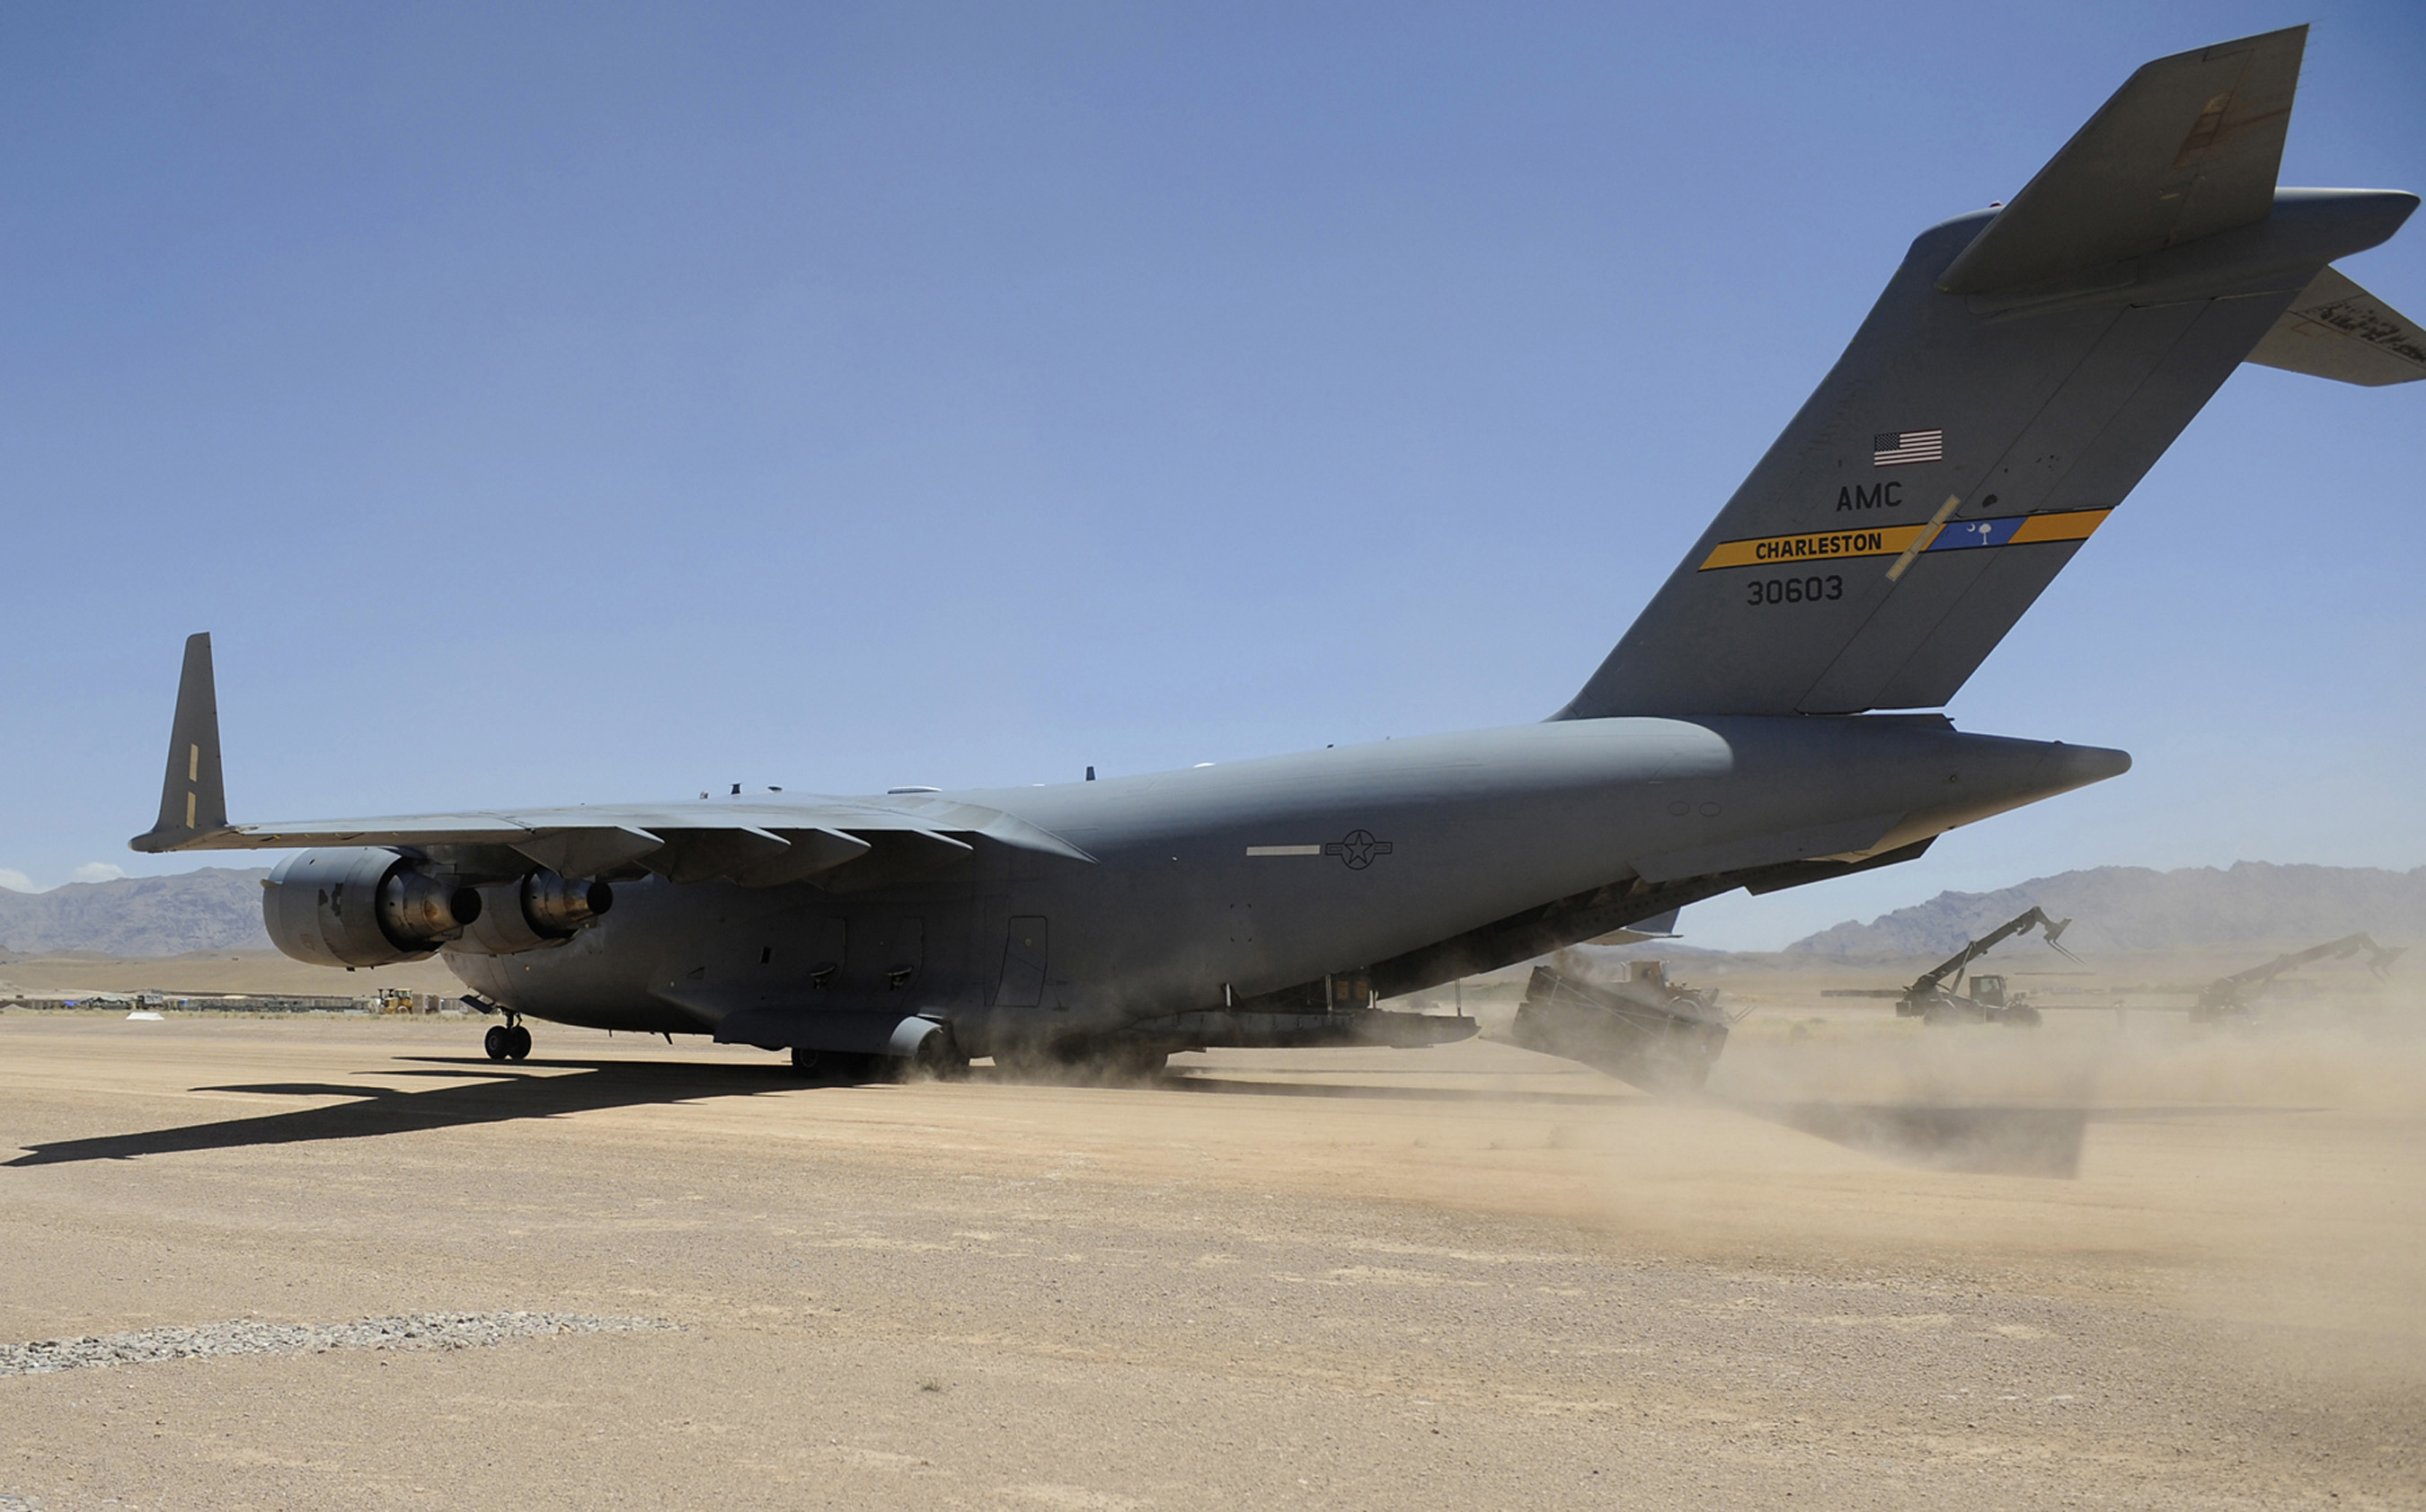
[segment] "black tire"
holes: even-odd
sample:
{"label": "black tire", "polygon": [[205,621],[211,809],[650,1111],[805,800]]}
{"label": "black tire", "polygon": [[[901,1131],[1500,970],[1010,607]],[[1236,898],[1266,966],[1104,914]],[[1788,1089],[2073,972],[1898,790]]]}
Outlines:
{"label": "black tire", "polygon": [[510,1043],[509,1054],[509,1059],[515,1062],[524,1061],[529,1054],[533,1047],[533,1037],[526,1027],[516,1025],[509,1028]]}
{"label": "black tire", "polygon": [[958,1080],[966,1076],[969,1057],[960,1052],[949,1029],[940,1029],[920,1041],[915,1052],[898,1067],[898,1079],[904,1081],[937,1080]]}
{"label": "black tire", "polygon": [[488,1057],[493,1061],[502,1062],[510,1059],[512,1041],[508,1026],[500,1024],[488,1027],[483,1039],[483,1048]]}
{"label": "black tire", "polygon": [[2042,1021],[2039,1010],[2027,1005],[2018,1005],[2006,1009],[2000,1021],[2006,1027],[2030,1029],[2039,1027]]}

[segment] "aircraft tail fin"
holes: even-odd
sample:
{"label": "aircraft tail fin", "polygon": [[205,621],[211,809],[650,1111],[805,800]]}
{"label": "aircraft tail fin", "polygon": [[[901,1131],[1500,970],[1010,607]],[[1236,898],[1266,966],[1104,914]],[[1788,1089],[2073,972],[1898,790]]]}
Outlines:
{"label": "aircraft tail fin", "polygon": [[140,852],[174,851],[193,840],[228,828],[211,644],[207,632],[187,637],[170,736],[159,813],[152,830],[129,841],[130,847]]}
{"label": "aircraft tail fin", "polygon": [[2418,199],[2391,191],[2279,189],[2273,185],[2305,29],[2295,28],[2161,59],[2142,69],[2007,207],[1953,218],[1920,234],[1842,357],[1560,718],[1644,715],[1790,715],[1934,708],[1945,704],[2240,363],[2272,356],[2271,333],[2295,306],[2365,352],[2339,360],[2353,366],[2405,360],[2401,334],[2386,339],[2325,271],[2331,262],[2390,237]]}

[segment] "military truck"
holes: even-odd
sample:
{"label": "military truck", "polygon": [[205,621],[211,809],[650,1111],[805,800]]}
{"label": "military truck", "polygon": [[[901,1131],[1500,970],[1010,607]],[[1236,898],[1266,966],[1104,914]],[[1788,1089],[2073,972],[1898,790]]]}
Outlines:
{"label": "military truck", "polygon": [[1625,963],[1617,978],[1590,979],[1565,952],[1551,964],[1536,965],[1511,1031],[1517,1043],[1541,1052],[1580,1061],[1650,1092],[1669,1092],[1702,1088],[1724,1047],[1733,1020],[1719,1007],[1715,989],[1693,989],[1669,980],[1663,961],[1641,960]]}

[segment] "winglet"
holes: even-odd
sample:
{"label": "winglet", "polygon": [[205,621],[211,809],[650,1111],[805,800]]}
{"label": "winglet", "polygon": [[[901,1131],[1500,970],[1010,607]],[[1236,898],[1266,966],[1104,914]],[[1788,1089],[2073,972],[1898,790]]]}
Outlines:
{"label": "winglet", "polygon": [[207,632],[188,636],[173,718],[158,817],[152,830],[130,840],[130,848],[143,853],[177,850],[197,839],[227,828],[227,820],[211,644]]}

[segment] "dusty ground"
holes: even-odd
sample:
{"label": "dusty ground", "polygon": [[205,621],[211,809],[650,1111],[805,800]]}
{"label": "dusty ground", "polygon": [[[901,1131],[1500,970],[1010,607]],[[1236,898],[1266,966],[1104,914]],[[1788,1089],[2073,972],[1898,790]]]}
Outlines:
{"label": "dusty ground", "polygon": [[293,1350],[0,1376],[0,1506],[905,1506],[909,1507],[2420,1505],[2426,1492],[2426,1044],[2400,1025],[2316,1016],[2243,1036],[2192,1036],[2176,1021],[2072,1014],[2037,1036],[1899,1025],[1875,1011],[1759,1016],[1740,1028],[1707,1102],[1656,1102],[1586,1070],[1487,1041],[1431,1052],[1214,1053],[1150,1088],[1013,1086],[802,1086],[764,1054],[539,1027],[535,1058],[508,1069],[477,1058],[477,1021],[0,1015],[0,1344],[209,1324],[345,1325],[419,1312],[539,1312],[677,1324],[674,1329],[533,1335],[516,1325],[472,1347]]}

